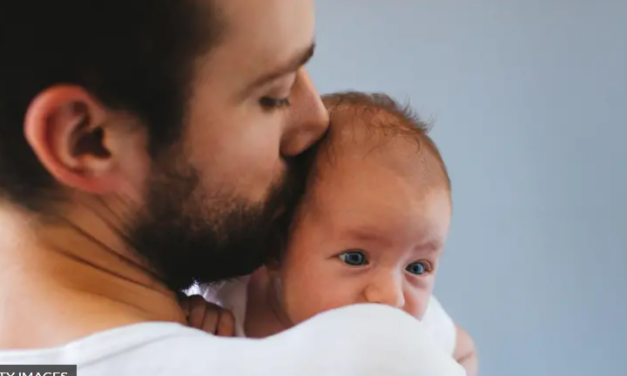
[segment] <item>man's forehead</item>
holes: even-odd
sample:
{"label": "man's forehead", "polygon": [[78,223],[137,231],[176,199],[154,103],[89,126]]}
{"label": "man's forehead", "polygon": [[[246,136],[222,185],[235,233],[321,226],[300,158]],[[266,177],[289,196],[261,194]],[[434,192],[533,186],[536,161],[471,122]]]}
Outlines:
{"label": "man's forehead", "polygon": [[220,14],[224,19],[225,27],[221,44],[215,52],[217,58],[230,69],[242,72],[247,79],[258,76],[267,74],[293,63],[311,53],[315,25],[313,5],[313,1],[309,0],[214,0]]}

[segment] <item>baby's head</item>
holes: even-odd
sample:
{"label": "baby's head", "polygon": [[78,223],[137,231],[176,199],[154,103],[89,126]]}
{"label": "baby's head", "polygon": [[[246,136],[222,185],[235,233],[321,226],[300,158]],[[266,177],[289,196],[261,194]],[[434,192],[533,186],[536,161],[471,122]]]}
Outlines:
{"label": "baby's head", "polygon": [[400,308],[418,318],[422,317],[433,289],[435,274],[448,232],[452,211],[450,181],[443,161],[435,145],[428,136],[426,124],[386,96],[355,93],[330,94],[324,98],[331,115],[330,132],[317,149],[307,193],[293,221],[290,236],[277,269],[272,272],[280,283],[279,300],[292,323],[297,324],[323,311],[357,303],[380,303]]}

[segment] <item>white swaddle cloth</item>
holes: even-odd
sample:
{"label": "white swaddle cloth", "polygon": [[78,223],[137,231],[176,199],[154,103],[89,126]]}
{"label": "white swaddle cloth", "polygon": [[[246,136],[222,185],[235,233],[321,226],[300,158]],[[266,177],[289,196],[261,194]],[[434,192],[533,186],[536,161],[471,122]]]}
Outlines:
{"label": "white swaddle cloth", "polygon": [[[223,283],[220,285],[201,291],[198,287],[194,287],[188,291],[188,294],[201,294],[207,300],[231,311],[235,319],[235,334],[239,337],[245,337],[244,326],[246,310],[248,277],[244,277],[239,279]],[[453,320],[446,312],[436,298],[432,295],[422,321],[427,329],[443,347],[446,352],[452,355],[455,349],[457,338],[457,330]]]}

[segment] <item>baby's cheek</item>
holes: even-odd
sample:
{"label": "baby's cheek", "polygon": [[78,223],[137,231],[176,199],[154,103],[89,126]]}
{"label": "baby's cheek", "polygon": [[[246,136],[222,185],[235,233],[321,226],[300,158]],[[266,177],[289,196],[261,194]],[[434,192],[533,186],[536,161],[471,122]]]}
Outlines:
{"label": "baby's cheek", "polygon": [[295,285],[299,287],[285,289],[287,290],[284,309],[294,324],[300,323],[320,313],[333,309],[338,308],[358,302],[350,296],[348,289],[339,287],[331,288],[327,286],[319,284],[312,284],[306,281],[302,283]]}
{"label": "baby's cheek", "polygon": [[299,278],[284,278],[282,282],[283,284],[283,298],[282,300],[283,310],[294,324],[298,324],[304,320],[308,319],[311,314],[309,312],[315,308],[314,303],[318,300],[316,296],[317,292],[311,288],[309,281],[307,279]]}
{"label": "baby's cheek", "polygon": [[428,289],[420,289],[412,291],[405,293],[405,302],[404,311],[414,317],[418,319],[422,319],[426,311],[431,293]]}

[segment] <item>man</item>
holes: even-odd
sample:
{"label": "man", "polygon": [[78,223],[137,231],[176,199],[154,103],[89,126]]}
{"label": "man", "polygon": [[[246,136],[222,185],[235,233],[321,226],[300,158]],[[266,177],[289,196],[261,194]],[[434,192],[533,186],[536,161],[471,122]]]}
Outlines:
{"label": "man", "polygon": [[320,137],[326,128],[327,116],[303,66],[313,53],[314,18],[312,0],[110,0],[106,1],[40,0],[0,3],[0,296],[0,364],[78,364],[80,375],[129,374],[248,375],[252,374],[431,375],[463,375],[453,360],[436,350],[420,325],[404,313],[385,307],[357,306],[323,314],[301,326],[269,340],[222,339],[188,328],[175,294],[195,281],[206,283],[249,273],[261,263],[272,219],[296,196],[298,156]]}

